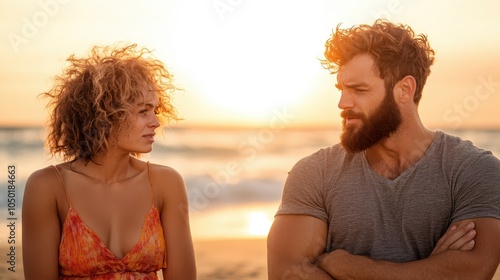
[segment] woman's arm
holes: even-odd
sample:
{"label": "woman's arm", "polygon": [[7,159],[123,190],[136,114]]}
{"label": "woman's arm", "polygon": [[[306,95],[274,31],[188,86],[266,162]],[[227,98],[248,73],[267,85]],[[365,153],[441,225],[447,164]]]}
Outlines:
{"label": "woman's arm", "polygon": [[180,278],[188,280],[197,278],[195,259],[193,245],[191,235],[189,222],[188,203],[185,185],[183,180],[180,174],[171,168],[155,165],[153,165],[156,170],[153,175],[153,183],[157,192],[160,196],[162,203],[161,210],[161,222],[163,227],[167,250],[167,269],[162,270],[164,279],[178,279]]}
{"label": "woman's arm", "polygon": [[58,279],[58,250],[61,232],[57,208],[56,196],[54,191],[56,186],[60,186],[60,183],[54,175],[55,170],[49,168],[45,168],[34,173],[28,178],[24,194],[22,210],[22,241],[23,255],[24,275],[26,280],[37,279]]}

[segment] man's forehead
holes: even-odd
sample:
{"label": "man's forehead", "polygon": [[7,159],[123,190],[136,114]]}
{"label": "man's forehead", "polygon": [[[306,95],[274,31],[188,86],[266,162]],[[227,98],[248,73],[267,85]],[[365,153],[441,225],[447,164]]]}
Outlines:
{"label": "man's forehead", "polygon": [[337,81],[342,84],[361,83],[368,83],[369,80],[373,78],[379,78],[375,67],[374,60],[368,55],[358,55],[353,58],[348,62],[340,67],[337,76]]}

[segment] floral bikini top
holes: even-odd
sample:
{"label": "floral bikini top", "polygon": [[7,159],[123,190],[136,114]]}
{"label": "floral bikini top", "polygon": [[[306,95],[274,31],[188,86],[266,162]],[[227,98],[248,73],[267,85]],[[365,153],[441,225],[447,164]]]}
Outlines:
{"label": "floral bikini top", "polygon": [[166,247],[159,213],[154,204],[154,192],[150,175],[150,166],[148,161],[148,174],[153,196],[153,204],[146,216],[139,240],[131,250],[122,259],[118,259],[104,244],[95,232],[88,228],[71,204],[66,189],[64,182],[59,170],[55,167],[63,185],[67,200],[69,204],[69,209],[62,228],[61,242],[59,248],[59,279],[67,280],[72,279],[102,280],[115,279],[139,279],[143,280],[158,279],[156,271],[167,267],[166,260]]}

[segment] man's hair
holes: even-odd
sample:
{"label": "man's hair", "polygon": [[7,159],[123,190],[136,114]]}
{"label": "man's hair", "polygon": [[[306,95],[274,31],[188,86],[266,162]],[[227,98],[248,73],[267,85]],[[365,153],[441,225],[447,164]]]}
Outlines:
{"label": "man's hair", "polygon": [[93,47],[88,58],[78,58],[73,54],[67,59],[69,65],[60,76],[56,76],[54,85],[48,92],[41,94],[50,99],[47,106],[50,114],[48,125],[47,145],[51,156],[61,154],[64,160],[82,160],[86,163],[93,160],[96,155],[105,154],[108,150],[108,141],[111,135],[115,135],[132,126],[131,121],[135,119],[134,105],[144,98],[145,89],[156,93],[159,103],[159,107],[156,112],[161,124],[169,120],[178,120],[175,110],[170,101],[170,94],[177,89],[172,83],[172,76],[166,69],[163,63],[151,56],[151,51],[145,48],[139,48],[134,44],[121,47],[115,46]]}
{"label": "man's hair", "polygon": [[326,59],[321,61],[322,65],[333,74],[337,73],[340,67],[348,62],[355,56],[361,54],[368,54],[374,59],[378,72],[379,77],[384,79],[384,84],[387,90],[391,92],[396,83],[409,74],[414,77],[416,81],[416,89],[414,97],[414,102],[418,104],[422,95],[423,88],[430,73],[430,67],[433,63],[434,59],[434,51],[429,44],[426,35],[421,34],[416,36],[413,30],[407,25],[397,25],[387,21],[378,19],[372,26],[364,24],[345,29],[341,29],[339,24],[335,31],[325,44],[326,49],[324,53]]}

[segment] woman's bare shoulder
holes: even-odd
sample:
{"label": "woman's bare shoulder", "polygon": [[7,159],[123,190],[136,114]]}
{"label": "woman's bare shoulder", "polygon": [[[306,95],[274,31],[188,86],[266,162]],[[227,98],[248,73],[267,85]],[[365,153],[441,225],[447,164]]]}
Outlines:
{"label": "woman's bare shoulder", "polygon": [[173,168],[168,166],[150,163],[150,168],[152,175],[155,175],[160,176],[164,179],[175,180],[182,180],[182,176],[178,171]]}
{"label": "woman's bare shoulder", "polygon": [[185,200],[186,193],[186,189],[184,181],[180,173],[173,168],[168,166],[156,164],[150,164],[150,169],[151,181],[153,185],[158,196],[167,201],[174,201]]}
{"label": "woman's bare shoulder", "polygon": [[34,171],[28,178],[27,182],[27,186],[30,185],[44,185],[51,184],[54,180],[58,180],[56,167],[52,166],[47,166],[47,167]]}
{"label": "woman's bare shoulder", "polygon": [[58,176],[56,168],[53,166],[49,166],[35,171],[28,177],[26,184],[24,194],[25,197],[31,197],[37,201],[52,201],[52,199],[59,196],[62,191],[63,191],[61,187],[62,183]]}

